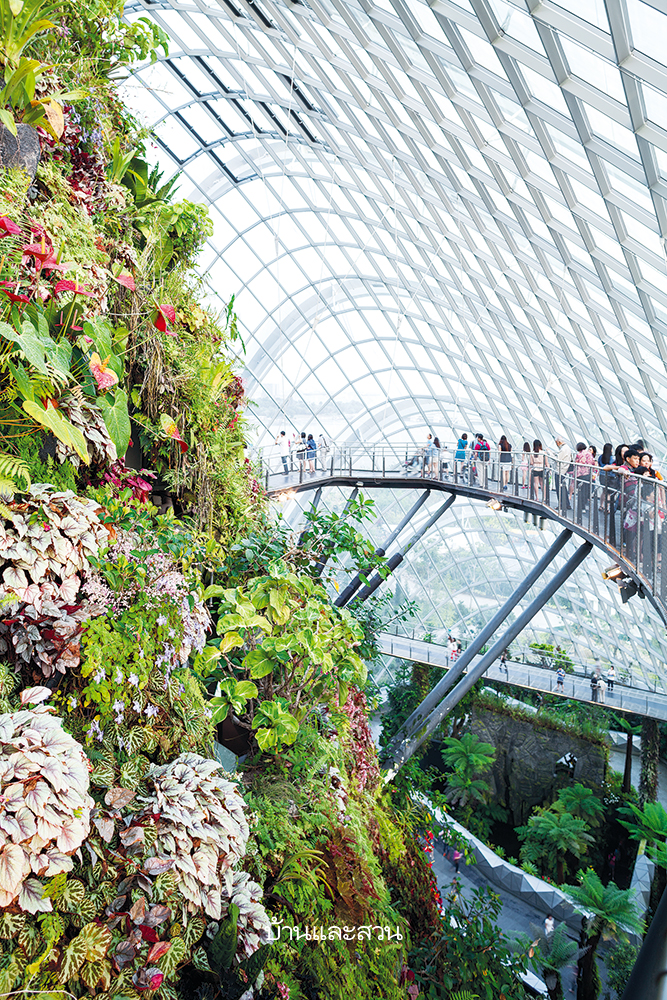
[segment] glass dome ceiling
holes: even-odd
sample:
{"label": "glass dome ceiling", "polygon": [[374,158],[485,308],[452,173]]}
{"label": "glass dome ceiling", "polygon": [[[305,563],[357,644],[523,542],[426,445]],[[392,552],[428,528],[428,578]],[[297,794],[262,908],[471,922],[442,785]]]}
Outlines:
{"label": "glass dome ceiling", "polygon": [[310,420],[336,440],[396,438],[480,427],[491,435],[551,437],[558,429],[575,438],[618,441],[643,436],[661,454],[667,442],[663,400],[667,386],[667,301],[665,243],[667,232],[667,68],[663,62],[667,17],[665,0],[523,0],[223,0],[208,6],[201,0],[131,0],[128,18],[149,14],[171,35],[171,56],[136,73],[125,93],[156,134],[168,171],[183,170],[182,194],[210,200],[216,231],[203,263],[214,291],[226,300],[234,292],[247,334],[247,373],[263,427]]}
{"label": "glass dome ceiling", "polygon": [[[519,443],[537,436],[550,447],[556,434],[601,444],[643,438],[662,460],[667,454],[667,281],[667,65],[667,0],[215,0],[129,0],[127,18],[151,16],[171,36],[170,56],[140,69],[123,85],[123,96],[155,134],[158,157],[167,175],[182,171],[179,195],[209,202],[215,231],[199,262],[221,303],[235,293],[247,351],[243,362],[260,443],[269,444],[280,429],[322,431],[337,443],[422,441],[428,429],[450,443],[464,430]],[[568,597],[551,603],[548,627],[596,651],[596,616],[606,619],[605,657],[619,661],[634,649],[644,683],[663,685],[664,631],[643,601],[622,606],[599,581],[599,559],[589,559],[575,576],[582,586],[579,604]],[[512,536],[523,557],[504,558],[509,536],[475,514],[476,565],[487,545],[492,557],[484,578],[492,581],[498,565],[513,581],[544,543],[520,530]],[[420,551],[457,561],[460,526],[455,507]],[[452,624],[437,603],[465,605],[437,596],[434,582],[420,619],[431,627]],[[453,585],[436,572],[442,594]],[[627,652],[613,644],[620,629]]]}

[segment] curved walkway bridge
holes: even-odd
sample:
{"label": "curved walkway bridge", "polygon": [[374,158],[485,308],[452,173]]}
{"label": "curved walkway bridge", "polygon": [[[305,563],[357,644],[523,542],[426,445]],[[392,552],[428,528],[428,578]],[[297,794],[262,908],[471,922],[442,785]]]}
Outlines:
{"label": "curved walkway bridge", "polygon": [[[530,469],[523,466],[524,453],[511,453],[502,463],[494,452],[483,453],[466,462],[442,462],[442,455],[417,452],[411,444],[407,448],[382,446],[335,448],[317,459],[315,471],[309,471],[310,460],[273,453],[259,459],[267,494],[274,498],[314,489],[316,506],[326,486],[351,487],[354,497],[359,489],[409,489],[420,493],[414,504],[376,553],[383,556],[405,530],[433,491],[445,493],[444,503],[387,559],[386,566],[392,573],[412,547],[460,496],[482,502],[497,511],[516,510],[541,527],[548,518],[564,528],[535,566],[408,719],[385,754],[390,775],[406,761],[564,583],[596,545],[610,557],[609,578],[619,584],[623,601],[637,594],[649,601],[667,624],[667,574],[662,567],[662,526],[666,508],[665,487],[652,478],[634,475],[593,477],[600,470],[585,466],[585,474],[577,475],[572,466],[561,467],[551,459],[541,476],[530,481]],[[501,633],[501,626],[572,537],[580,538],[582,543],[512,624]],[[382,584],[384,577],[376,574],[364,586],[358,574],[341,593],[335,603],[342,607],[352,599],[364,600]],[[635,704],[624,708],[663,719],[667,698],[651,692],[640,692]],[[588,701],[575,686],[568,696]],[[479,652],[493,638],[489,652]]]}

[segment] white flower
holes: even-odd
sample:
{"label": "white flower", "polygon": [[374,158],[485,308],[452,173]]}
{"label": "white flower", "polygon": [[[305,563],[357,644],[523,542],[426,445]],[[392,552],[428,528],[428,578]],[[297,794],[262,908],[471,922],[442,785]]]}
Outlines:
{"label": "white flower", "polygon": [[123,677],[121,670],[117,666],[114,678],[115,683],[118,684],[122,683]]}
{"label": "white flower", "polygon": [[158,626],[163,626],[167,624],[168,620],[166,616],[162,615],[161,615],[157,617],[156,622]]}
{"label": "white flower", "polygon": [[68,708],[71,712],[77,707],[78,703],[78,699],[74,696],[70,695],[68,699]]}
{"label": "white flower", "polygon": [[142,709],[141,702],[137,699],[135,699],[132,704],[132,707],[135,712],[140,713],[141,713]]}
{"label": "white flower", "polygon": [[137,674],[135,673],[131,673],[128,678],[128,680],[129,684],[133,686],[137,686],[139,682],[139,679]]}
{"label": "white flower", "polygon": [[97,719],[94,719],[90,727],[90,734],[95,736],[96,739],[101,742],[103,739],[103,731],[101,728]]}
{"label": "white flower", "polygon": [[99,683],[103,682],[106,678],[106,674],[104,668],[101,668],[95,673],[94,678],[95,682],[99,684]]}
{"label": "white flower", "polygon": [[160,709],[156,706],[149,703],[144,710],[144,714],[145,714],[149,717],[153,717],[157,715]]}

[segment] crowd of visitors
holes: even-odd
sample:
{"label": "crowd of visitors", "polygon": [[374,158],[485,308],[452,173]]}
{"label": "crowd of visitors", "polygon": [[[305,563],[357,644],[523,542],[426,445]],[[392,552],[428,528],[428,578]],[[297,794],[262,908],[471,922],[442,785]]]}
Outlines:
{"label": "crowd of visitors", "polygon": [[283,474],[288,475],[292,469],[300,468],[313,474],[317,471],[318,459],[322,470],[326,469],[326,461],[331,447],[325,435],[321,432],[316,442],[313,433],[301,432],[299,435],[293,432],[288,433],[284,429],[277,434],[274,442],[281,460]]}

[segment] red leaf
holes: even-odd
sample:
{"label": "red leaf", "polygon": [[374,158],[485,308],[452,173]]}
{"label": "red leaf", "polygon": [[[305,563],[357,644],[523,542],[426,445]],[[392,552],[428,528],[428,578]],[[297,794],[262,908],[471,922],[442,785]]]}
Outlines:
{"label": "red leaf", "polygon": [[161,304],[157,306],[159,311],[170,323],[176,323],[176,314],[175,309],[172,305],[168,304]]}
{"label": "red leaf", "polygon": [[171,943],[167,941],[157,941],[150,949],[146,961],[149,964],[158,961],[162,956],[168,952],[171,946]]}
{"label": "red leaf", "polygon": [[[12,302],[21,302],[26,303],[30,302],[30,298],[26,296],[17,292],[9,291],[7,287],[2,287],[0,290],[9,297]],[[7,282],[0,282],[0,285],[4,286],[14,284]]]}
{"label": "red leaf", "polygon": [[13,235],[17,235],[21,233],[21,228],[15,224],[12,220],[5,216],[0,216],[0,237],[10,234]]}
{"label": "red leaf", "polygon": [[142,924],[139,928],[141,932],[143,940],[153,943],[158,942],[157,931],[155,928]]}
{"label": "red leaf", "polygon": [[113,276],[118,283],[132,291],[136,291],[136,287],[134,278],[131,274],[127,273],[122,273],[117,276]]}
{"label": "red leaf", "polygon": [[82,294],[92,298],[93,293],[87,290],[82,286],[71,280],[66,279],[60,281],[55,285],[54,292],[57,295],[63,292],[71,291],[77,294]]}

